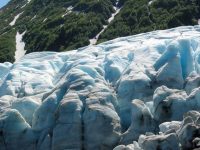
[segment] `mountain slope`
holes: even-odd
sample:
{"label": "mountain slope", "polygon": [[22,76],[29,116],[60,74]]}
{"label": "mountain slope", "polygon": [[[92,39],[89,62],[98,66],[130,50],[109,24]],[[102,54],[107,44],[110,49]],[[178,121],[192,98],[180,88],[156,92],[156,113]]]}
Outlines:
{"label": "mountain slope", "polygon": [[0,40],[0,62],[9,61],[13,62],[16,48],[15,45],[16,40],[15,40],[17,32],[22,33],[26,31],[23,37],[26,53],[41,51],[65,51],[74,49],[91,44],[95,44],[104,41],[118,37],[130,35],[154,30],[163,29],[184,25],[193,25],[198,23],[200,5],[198,0],[194,0],[190,1],[186,0],[168,0],[164,1],[160,0],[112,0],[99,0],[97,1],[83,0],[18,0],[11,0],[5,7],[0,10],[0,39],[8,39],[6,40]]}
{"label": "mountain slope", "polygon": [[200,26],[187,26],[161,31],[155,31],[143,34],[120,38],[93,46],[90,46],[67,52],[37,52],[26,55],[15,64],[6,63],[0,64],[0,148],[3,150],[62,150],[66,149],[89,150],[124,150],[128,144],[127,149],[134,150],[152,150],[165,149],[169,150],[192,149],[199,148],[199,134],[200,105],[199,101],[200,89]]}
{"label": "mountain slope", "polygon": [[155,30],[166,29],[175,27],[180,26],[189,25],[193,25],[198,24],[198,20],[200,17],[200,1],[196,0],[150,0],[152,1],[145,0],[141,0],[137,1],[133,0],[127,0],[124,4],[124,5],[120,13],[110,25],[108,29],[100,36],[100,41],[105,41],[118,37],[136,34]]}
{"label": "mountain slope", "polygon": [[[15,32],[17,31],[22,32],[26,31],[23,40],[25,41],[26,45],[27,52],[39,51],[43,51],[47,50],[52,51],[59,51],[68,50],[83,46],[89,44],[89,38],[93,37],[103,28],[103,24],[106,24],[106,21],[114,10],[112,2],[108,0],[103,0],[96,2],[67,0],[69,1],[48,1],[32,0],[29,4],[25,1],[12,1],[5,7],[1,11],[0,17],[4,22],[0,25],[1,29],[0,34],[5,34],[3,33],[11,34],[8,32]],[[9,25],[10,23],[18,14],[21,14],[13,26]],[[10,17],[7,15],[12,13],[14,14]],[[69,10],[73,8],[73,11]],[[11,37],[14,39],[14,36]],[[14,47],[11,48],[14,49]]]}

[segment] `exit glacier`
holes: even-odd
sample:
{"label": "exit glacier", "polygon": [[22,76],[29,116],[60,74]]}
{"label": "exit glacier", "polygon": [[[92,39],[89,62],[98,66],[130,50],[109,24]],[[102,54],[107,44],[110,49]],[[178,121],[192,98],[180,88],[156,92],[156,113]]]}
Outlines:
{"label": "exit glacier", "polygon": [[165,150],[194,149],[200,147],[200,31],[200,26],[185,26],[167,30],[155,31],[132,36],[115,39],[95,46],[92,45],[67,52],[58,53],[54,52],[47,52],[33,53],[26,55],[20,60],[13,64],[7,62],[0,65],[0,150],[48,150],[112,150],[156,150],[160,149]]}

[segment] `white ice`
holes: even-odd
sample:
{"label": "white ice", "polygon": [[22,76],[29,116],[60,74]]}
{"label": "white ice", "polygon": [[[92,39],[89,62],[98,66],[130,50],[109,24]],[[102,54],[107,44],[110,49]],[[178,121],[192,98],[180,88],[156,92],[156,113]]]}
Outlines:
{"label": "white ice", "polygon": [[[51,52],[42,52],[27,54],[13,64],[8,63],[0,64],[0,147],[14,150],[27,149],[33,150],[38,149],[54,150],[61,149],[85,149],[89,150],[100,149],[108,150],[113,149],[120,150],[126,148],[132,150],[155,150],[160,148],[167,149],[174,148],[193,149],[198,148],[200,116],[198,112],[200,108],[200,83],[200,26],[185,26],[166,30],[155,31],[131,36],[118,38],[98,45],[92,45],[75,50],[61,53]],[[22,38],[23,35],[18,33],[18,37]],[[5,138],[7,142],[2,142]]]}
{"label": "white ice", "polygon": [[149,6],[154,2],[157,0],[152,0],[148,2],[148,6]]}
{"label": "white ice", "polygon": [[66,10],[66,13],[61,16],[64,17],[72,12],[73,8],[73,6],[69,6]]}
{"label": "white ice", "polygon": [[16,44],[15,59],[16,63],[18,61],[25,55],[26,51],[24,48],[25,48],[25,44],[22,40],[23,36],[26,32],[25,30],[24,32],[20,34],[21,33],[17,32],[16,37]]}
{"label": "white ice", "polygon": [[14,26],[17,20],[20,16],[20,14],[21,16],[23,12],[20,13],[14,17],[13,21],[12,22],[11,21],[9,25],[12,26]]}

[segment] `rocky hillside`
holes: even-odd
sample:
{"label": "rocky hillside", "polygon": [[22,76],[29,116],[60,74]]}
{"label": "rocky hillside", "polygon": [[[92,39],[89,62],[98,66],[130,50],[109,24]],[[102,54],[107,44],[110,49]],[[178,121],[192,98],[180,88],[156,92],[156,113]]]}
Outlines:
{"label": "rocky hillside", "polygon": [[[41,0],[11,0],[8,4],[0,10],[0,62],[8,61],[13,62],[19,58],[19,56],[26,52],[27,53],[41,51],[67,51],[91,44],[95,44],[98,43],[119,37],[155,30],[162,29],[185,25],[194,25],[198,23],[200,8],[200,2],[197,0],[120,0]],[[15,54],[18,49],[27,50],[19,54]],[[18,44],[17,41],[24,41],[25,47]]]}

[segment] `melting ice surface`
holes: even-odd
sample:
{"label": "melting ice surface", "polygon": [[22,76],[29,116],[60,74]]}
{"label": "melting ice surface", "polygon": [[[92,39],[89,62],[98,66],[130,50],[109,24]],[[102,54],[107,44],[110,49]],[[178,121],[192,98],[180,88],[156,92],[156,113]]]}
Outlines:
{"label": "melting ice surface", "polygon": [[61,150],[65,149],[108,150],[112,149],[117,150],[129,149],[134,150],[181,149],[193,149],[199,147],[200,114],[198,111],[200,108],[200,26],[187,26],[161,31],[157,31],[126,37],[120,38],[94,46],[90,46],[78,49],[73,51],[60,53],[52,52],[45,52],[28,54],[19,61],[13,64],[8,63],[0,64],[0,148],[4,150],[19,150],[23,149],[36,150]]}

